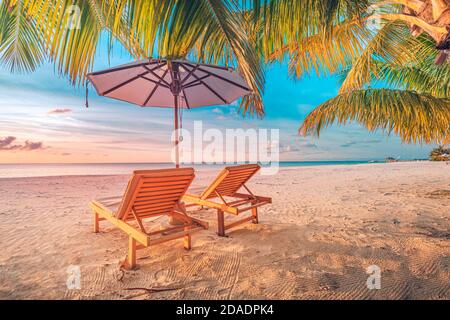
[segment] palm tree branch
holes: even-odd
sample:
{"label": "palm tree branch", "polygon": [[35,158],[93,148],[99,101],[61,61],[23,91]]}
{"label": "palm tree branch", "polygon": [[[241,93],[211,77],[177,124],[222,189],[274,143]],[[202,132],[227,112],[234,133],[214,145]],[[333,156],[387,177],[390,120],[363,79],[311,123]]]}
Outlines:
{"label": "palm tree branch", "polygon": [[323,103],[308,115],[299,129],[299,133],[304,135],[311,134],[319,135],[322,129],[336,123],[344,125],[350,122],[355,121],[363,125],[370,131],[381,130],[389,134],[394,133],[399,135],[404,142],[423,142],[427,143],[444,141],[449,138],[450,118],[450,99],[438,98],[428,94],[422,94],[412,91],[385,89],[368,89],[354,91],[342,94]]}
{"label": "palm tree branch", "polygon": [[365,27],[359,19],[354,19],[345,21],[335,26],[327,36],[320,33],[301,39],[293,43],[284,46],[280,49],[272,53],[268,58],[269,62],[276,60],[282,61],[288,55],[289,63],[289,70],[290,74],[298,78],[304,74],[308,74],[313,70],[319,75],[326,73],[334,73],[344,68],[348,67],[351,62],[361,55],[364,49],[364,45],[372,35]]}
{"label": "palm tree branch", "polygon": [[9,4],[5,2],[0,3],[0,59],[11,71],[24,72],[32,72],[44,61],[46,54],[41,34],[35,32],[36,27],[34,21],[28,19],[24,12],[24,0],[18,0],[12,8]]}

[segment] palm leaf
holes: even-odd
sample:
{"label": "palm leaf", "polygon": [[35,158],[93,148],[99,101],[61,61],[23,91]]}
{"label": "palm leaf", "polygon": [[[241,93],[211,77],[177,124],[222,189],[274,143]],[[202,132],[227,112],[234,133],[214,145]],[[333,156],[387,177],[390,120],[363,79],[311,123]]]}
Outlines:
{"label": "palm leaf", "polygon": [[379,77],[376,66],[378,61],[387,61],[398,64],[404,64],[413,61],[415,58],[410,48],[417,44],[417,40],[411,36],[407,27],[404,23],[394,22],[389,22],[382,27],[364,46],[363,52],[351,63],[351,67],[348,71],[340,89],[340,93],[361,89],[373,79]]}
{"label": "palm leaf", "polygon": [[321,130],[335,123],[344,125],[350,122],[355,121],[363,125],[368,129],[372,131],[381,129],[388,134],[394,133],[399,135],[404,142],[423,142],[428,143],[448,140],[450,132],[450,103],[448,99],[434,97],[428,94],[421,94],[411,91],[383,89],[367,89],[354,91],[342,94],[329,100],[318,107],[307,116],[299,130],[300,134],[320,134]]}
{"label": "palm leaf", "polygon": [[0,59],[12,72],[30,72],[35,70],[45,59],[45,50],[42,39],[36,30],[36,26],[33,20],[28,19],[24,11],[24,0],[16,2],[14,7],[10,7],[4,1],[0,3]]}
{"label": "palm leaf", "polygon": [[[154,1],[140,4],[129,1],[126,7],[128,23],[131,32],[135,38],[140,39],[142,47],[151,52],[157,47],[158,56],[164,58],[182,58],[189,56],[200,61],[230,65],[237,67],[253,91],[253,95],[245,98],[242,105],[243,112],[256,112],[259,116],[263,114],[262,96],[264,88],[264,70],[259,56],[246,31],[245,25],[246,21],[243,17],[241,9],[236,1],[218,0],[209,0],[187,1],[169,0],[165,1]],[[154,18],[148,20],[148,12],[155,13]]]}
{"label": "palm leaf", "polygon": [[[156,56],[167,58],[179,58],[195,53],[201,59],[233,65],[237,67],[253,90],[253,95],[245,98],[242,105],[244,112],[256,112],[259,116],[263,114],[262,96],[264,87],[264,72],[260,58],[248,36],[238,2],[225,0],[180,1],[176,0],[155,1],[109,0],[88,0],[84,1],[60,0],[12,0],[7,6],[20,13],[19,17],[37,27],[30,34],[43,39],[43,46],[51,59],[56,63],[59,72],[69,76],[73,83],[81,83],[85,81],[85,76],[92,68],[98,43],[102,34],[109,36],[111,49],[115,39],[119,42],[136,58],[152,57],[156,51]],[[80,8],[80,28],[67,28],[68,20],[67,10],[74,4]],[[35,64],[44,57],[45,51],[40,55],[27,55],[26,46],[22,45],[22,65],[32,71]],[[18,32],[9,35],[12,40],[29,38],[28,33]]]}
{"label": "palm leaf", "polygon": [[[115,17],[112,13],[118,4],[114,1],[101,1],[97,0],[79,1],[74,2],[69,0],[27,0],[27,14],[36,21],[38,31],[45,35],[45,43],[51,58],[55,62],[60,73],[68,76],[73,83],[84,83],[86,74],[92,70],[98,43],[102,33],[109,36],[110,44],[109,48],[112,49],[112,44],[115,39],[120,43],[132,54],[136,56],[143,53],[139,46],[128,33],[123,18],[118,26],[111,16]],[[70,9],[74,3],[79,9],[79,27],[70,27],[71,14]],[[115,28],[116,34],[110,31]]]}
{"label": "palm leaf", "polygon": [[380,80],[381,80],[392,88],[404,89],[411,91],[416,91],[422,93],[427,93],[439,98],[450,98],[450,66],[448,65],[436,66],[431,59],[430,65],[399,65],[387,63],[381,63],[377,66]]}
{"label": "palm leaf", "polygon": [[347,19],[351,20],[356,17],[360,17],[366,10],[370,1],[363,0],[359,1],[355,0],[304,0],[300,1],[296,0],[253,0],[253,9],[257,8],[255,15],[255,19],[262,20],[263,27],[264,45],[263,51],[265,56],[277,51],[290,44],[296,43],[307,37],[319,34],[327,37],[334,26]]}
{"label": "palm leaf", "polygon": [[393,88],[398,88],[415,91],[422,93],[428,93],[439,98],[450,98],[450,64],[436,65],[434,62],[439,52],[435,47],[433,40],[427,35],[423,33],[409,50],[414,57],[413,61],[408,61],[398,64],[393,61],[377,62],[376,65],[378,77],[372,79],[375,81],[381,81]]}
{"label": "palm leaf", "polygon": [[369,38],[371,34],[358,19],[343,22],[335,26],[326,36],[322,34],[318,34],[310,36],[285,46],[273,53],[268,58],[269,62],[276,60],[283,61],[286,55],[289,61],[289,73],[294,77],[299,78],[305,74],[309,74],[314,70],[318,76],[328,73],[335,73],[349,66],[351,62],[361,55],[364,49],[365,39]]}

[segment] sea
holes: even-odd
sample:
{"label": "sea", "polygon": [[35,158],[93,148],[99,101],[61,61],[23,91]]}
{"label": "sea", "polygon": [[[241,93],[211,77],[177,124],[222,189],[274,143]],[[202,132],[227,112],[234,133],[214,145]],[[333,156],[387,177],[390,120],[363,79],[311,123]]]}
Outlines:
{"label": "sea", "polygon": [[[169,168],[174,167],[173,163],[108,163],[56,164],[49,164],[0,164],[0,178],[36,177],[51,176],[82,175],[106,175],[129,174],[134,170],[150,169]],[[302,167],[315,166],[342,165],[354,165],[371,163],[384,161],[356,161],[284,161],[279,163],[279,167],[294,167],[298,166]],[[218,169],[227,166],[223,164],[217,165],[211,164],[198,164],[192,166],[197,169],[216,168]]]}

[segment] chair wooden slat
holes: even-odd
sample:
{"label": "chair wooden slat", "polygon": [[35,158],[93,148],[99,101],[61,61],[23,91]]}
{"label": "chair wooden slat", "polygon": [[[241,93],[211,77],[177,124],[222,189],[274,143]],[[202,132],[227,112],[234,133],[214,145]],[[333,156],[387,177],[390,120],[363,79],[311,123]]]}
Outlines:
{"label": "chair wooden slat", "polygon": [[157,187],[147,186],[141,186],[138,194],[140,194],[147,191],[151,192],[166,191],[181,191],[185,189],[186,184],[182,185],[178,185],[172,186],[174,185],[164,187],[162,186]]}
{"label": "chair wooden slat", "polygon": [[[225,230],[246,222],[251,221],[258,224],[258,216],[257,207],[270,203],[272,198],[256,196],[246,187],[245,188],[249,194],[237,193],[260,168],[259,165],[241,165],[239,166],[227,167],[223,169],[212,183],[202,192],[200,196],[190,194],[186,194],[182,199],[190,205],[206,206],[217,210],[218,224],[218,232],[219,236],[225,236]],[[251,210],[251,216],[229,224],[225,226],[224,212],[238,215],[243,212]],[[243,204],[246,208],[242,208]]]}
{"label": "chair wooden slat", "polygon": [[[95,201],[91,202],[91,207],[94,212],[94,231],[99,232],[99,222],[105,220],[109,221],[124,231],[129,235],[128,255],[126,261],[126,266],[133,269],[136,265],[136,250],[143,247],[147,247],[151,244],[156,244],[172,240],[178,238],[184,238],[184,245],[186,249],[191,249],[191,233],[208,227],[207,223],[201,221],[188,216],[183,208],[179,203],[195,176],[193,168],[183,168],[180,169],[140,170],[134,172],[128,184],[117,211],[113,212],[99,202]],[[166,215],[174,217],[179,217],[183,223],[182,230],[177,233],[176,237],[171,233],[166,235],[164,229],[156,233],[147,233],[142,219]],[[139,229],[127,222],[134,219],[138,223]],[[156,234],[161,235],[157,239],[153,239]]]}
{"label": "chair wooden slat", "polygon": [[173,201],[178,199],[179,198],[178,195],[176,195],[168,197],[164,195],[162,196],[155,197],[155,198],[150,200],[145,197],[137,197],[136,201],[135,199],[135,204],[157,203],[163,203],[167,201]]}
{"label": "chair wooden slat", "polygon": [[190,180],[191,176],[189,175],[184,175],[177,177],[178,176],[173,176],[163,177],[159,176],[151,177],[142,177],[142,181],[145,183],[149,183],[168,182],[177,182],[186,180]]}
{"label": "chair wooden slat", "polygon": [[160,181],[143,181],[142,186],[144,188],[163,187],[175,186],[186,185],[184,184],[190,181],[190,179],[182,179],[184,180],[174,181],[166,181],[168,182]]}
{"label": "chair wooden slat", "polygon": [[242,166],[225,167],[222,171],[208,188],[207,187],[201,195],[202,200],[203,199],[213,198],[217,197],[215,190],[222,194],[222,196],[231,196],[239,190],[245,182],[249,180],[260,168],[259,165],[240,165]]}
{"label": "chair wooden slat", "polygon": [[178,188],[178,189],[158,190],[150,190],[152,189],[142,191],[138,194],[136,196],[140,199],[143,197],[148,198],[154,196],[156,196],[154,197],[164,195],[168,196],[177,195],[185,188]]}
{"label": "chair wooden slat", "polygon": [[[179,170],[170,169],[148,170],[141,170],[135,171],[125,192],[124,199],[116,214],[117,218],[125,220],[133,218],[130,215],[131,210],[138,196],[144,196],[148,200],[153,200],[153,197],[157,197],[169,194],[181,197],[187,189],[195,176],[192,168],[177,169]],[[145,188],[144,183],[150,179],[167,180],[173,181],[178,177],[183,177],[185,183],[175,187],[174,189],[172,185],[156,187],[149,186]],[[173,207],[177,202],[176,198],[173,202]],[[189,176],[189,180],[185,178]],[[139,198],[141,201],[143,198]]]}
{"label": "chair wooden slat", "polygon": [[150,218],[160,217],[166,215],[167,215],[167,210],[161,210],[157,211],[153,210],[149,210],[147,211],[142,211],[140,214],[140,218],[143,220]]}
{"label": "chair wooden slat", "polygon": [[171,212],[173,208],[173,204],[171,203],[166,203],[164,204],[151,204],[137,205],[133,206],[134,210],[138,213],[138,216],[140,211],[149,210],[167,210],[169,214]]}

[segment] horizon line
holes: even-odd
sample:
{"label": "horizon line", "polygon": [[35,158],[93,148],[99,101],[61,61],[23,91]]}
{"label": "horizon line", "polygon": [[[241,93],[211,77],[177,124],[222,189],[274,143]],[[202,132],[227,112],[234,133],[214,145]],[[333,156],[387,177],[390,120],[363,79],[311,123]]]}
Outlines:
{"label": "horizon line", "polygon": [[[44,164],[55,165],[74,165],[113,164],[153,164],[151,165],[159,164],[164,165],[175,164],[172,162],[32,162],[28,163],[0,163],[0,165],[40,165]],[[358,159],[342,159],[312,160],[288,160],[278,161],[278,163],[300,163],[323,162],[360,162],[381,161],[385,161],[386,157],[382,158]],[[207,163],[204,162],[200,163],[180,164],[183,165],[228,165],[248,163],[254,163],[252,162],[244,162],[222,163]],[[427,158],[406,158],[404,159],[398,159],[399,162],[406,161],[423,161],[430,160]]]}

